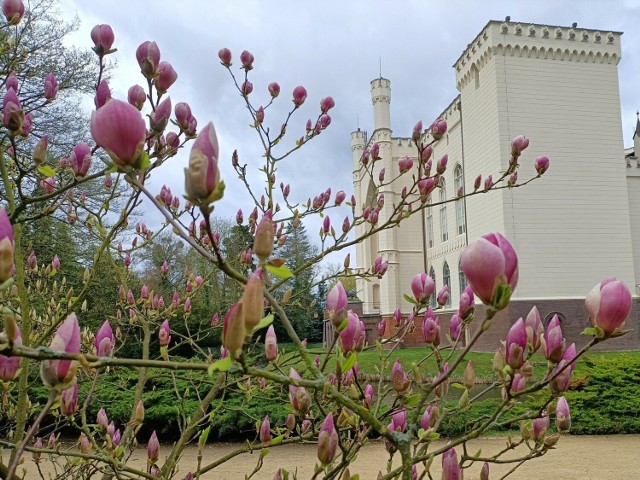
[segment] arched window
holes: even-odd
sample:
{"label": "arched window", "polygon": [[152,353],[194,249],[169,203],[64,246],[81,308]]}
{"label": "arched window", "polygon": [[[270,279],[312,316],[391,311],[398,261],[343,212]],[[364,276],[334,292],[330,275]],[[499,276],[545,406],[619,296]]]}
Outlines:
{"label": "arched window", "polygon": [[441,203],[440,210],[440,222],[442,237],[442,241],[445,242],[448,240],[447,213],[446,210],[446,203],[442,203],[446,201],[446,184],[445,180],[441,176],[440,188],[440,192],[439,199]]}
{"label": "arched window", "polygon": [[446,307],[450,307],[451,305],[451,283],[450,270],[447,262],[445,260],[443,267],[443,286],[447,285],[449,292],[449,296],[445,305]]}
{"label": "arched window", "polygon": [[[437,293],[436,292],[437,288],[434,288],[434,291],[431,296],[430,300],[430,304],[432,307],[437,304],[435,303],[437,302],[436,297]],[[435,271],[432,265],[429,272],[429,276],[433,279],[434,283],[435,284],[436,284],[436,280]]]}
{"label": "arched window", "polygon": [[459,261],[458,266],[459,282],[460,294],[461,296],[468,284],[467,280],[461,267],[460,261]]}
{"label": "arched window", "polygon": [[[427,211],[427,221],[426,219],[427,224],[426,229],[427,227],[427,236],[428,248],[433,248],[434,244],[434,230],[433,221],[432,208],[428,206]],[[427,199],[427,205],[431,205],[432,200],[431,194]]]}
{"label": "arched window", "polygon": [[[464,199],[462,198],[457,199],[455,204],[456,214],[456,221],[457,235],[462,235],[466,230],[466,223],[464,207]],[[454,170],[454,185],[456,193],[455,192],[456,196],[460,194],[460,192],[464,192],[463,176],[462,167],[458,163]]]}

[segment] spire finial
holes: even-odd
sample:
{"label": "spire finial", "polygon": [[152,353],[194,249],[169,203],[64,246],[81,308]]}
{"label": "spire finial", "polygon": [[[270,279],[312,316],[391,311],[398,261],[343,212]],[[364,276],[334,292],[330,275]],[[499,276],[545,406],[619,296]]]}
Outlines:
{"label": "spire finial", "polygon": [[382,64],[381,55],[379,55],[379,78],[382,78],[382,72],[381,74]]}

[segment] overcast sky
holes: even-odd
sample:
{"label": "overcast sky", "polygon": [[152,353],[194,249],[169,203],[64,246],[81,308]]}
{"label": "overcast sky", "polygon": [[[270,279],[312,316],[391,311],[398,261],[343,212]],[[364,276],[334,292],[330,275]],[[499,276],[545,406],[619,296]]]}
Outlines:
{"label": "overcast sky", "polygon": [[[163,58],[172,64],[180,77],[169,93],[173,102],[188,101],[201,127],[212,119],[220,137],[222,174],[227,184],[227,193],[215,212],[223,216],[233,216],[238,208],[251,209],[229,165],[232,150],[238,148],[241,161],[257,169],[262,164],[258,138],[249,127],[249,117],[225,69],[219,63],[216,52],[224,46],[232,50],[237,70],[241,50],[249,50],[255,57],[254,70],[250,72],[256,105],[268,102],[267,84],[275,80],[283,87],[277,110],[268,110],[265,122],[279,129],[284,109],[291,107],[290,93],[296,85],[305,85],[309,94],[305,107],[291,120],[287,145],[303,134],[306,120],[317,115],[320,98],[331,94],[336,103],[329,129],[280,168],[278,180],[292,183],[292,197],[300,201],[329,187],[351,193],[351,154],[348,135],[359,126],[372,132],[372,108],[368,82],[379,75],[381,58],[382,75],[392,81],[392,127],[396,136],[408,136],[413,125],[421,118],[427,126],[457,95],[453,63],[489,20],[502,20],[508,14],[514,22],[570,26],[575,21],[580,27],[624,32],[619,72],[625,145],[630,146],[636,111],[640,106],[640,0],[612,1],[460,1],[348,1],[344,0],[304,1],[230,1],[60,0],[66,16],[78,15],[82,22],[79,31],[70,40],[77,45],[91,46],[89,32],[96,23],[110,23],[115,33],[117,67],[111,85],[114,97],[125,98],[127,89],[135,83],[145,84],[135,60],[135,48],[145,40],[157,41]],[[183,173],[188,151],[164,165],[152,185],[157,190],[166,182],[175,194],[183,194]],[[342,216],[332,222],[339,227]],[[309,227],[315,233],[319,223]]]}

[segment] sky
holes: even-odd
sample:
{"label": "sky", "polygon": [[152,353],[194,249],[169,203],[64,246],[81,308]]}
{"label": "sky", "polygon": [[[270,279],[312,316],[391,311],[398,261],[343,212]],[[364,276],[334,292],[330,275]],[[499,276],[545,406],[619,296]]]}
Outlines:
{"label": "sky", "polygon": [[[268,102],[267,84],[276,80],[283,92],[266,114],[265,123],[278,130],[291,103],[291,92],[296,85],[304,85],[308,92],[307,102],[291,119],[283,146],[291,146],[303,133],[307,118],[317,118],[321,98],[330,95],[335,99],[331,125],[321,135],[280,165],[277,181],[292,184],[291,198],[301,202],[331,187],[333,192],[343,189],[350,195],[352,167],[349,133],[359,128],[373,131],[373,114],[369,82],[381,74],[392,81],[391,123],[395,136],[408,136],[418,119],[429,125],[457,94],[453,63],[489,20],[503,20],[508,14],[514,22],[569,26],[576,21],[579,27],[624,32],[619,74],[625,147],[631,145],[640,95],[640,0],[608,1],[579,0],[493,1],[341,0],[308,1],[304,0],[180,1],[60,0],[65,18],[80,17],[80,28],[68,41],[79,47],[91,47],[89,33],[94,24],[107,23],[114,29],[117,65],[110,83],[113,97],[125,99],[128,88],[135,83],[145,84],[135,59],[135,48],[145,40],[156,40],[163,59],[171,63],[180,77],[169,93],[173,102],[188,101],[200,127],[213,120],[219,137],[221,174],[227,185],[226,197],[216,205],[216,215],[231,217],[241,207],[247,216],[252,207],[230,165],[231,152],[237,148],[241,163],[246,163],[253,173],[252,178],[259,181],[257,170],[263,164],[258,136],[250,127],[250,117],[226,69],[220,65],[217,55],[219,48],[230,48],[234,57],[234,72],[239,73],[239,54],[246,49],[256,57],[250,79],[255,88],[251,96],[256,106]],[[162,167],[151,183],[154,192],[165,182],[176,195],[184,192],[182,171],[188,160],[188,149]],[[319,221],[308,224],[312,236],[319,230]],[[346,211],[335,215],[333,222],[338,228]],[[160,221],[153,214],[149,224]]]}

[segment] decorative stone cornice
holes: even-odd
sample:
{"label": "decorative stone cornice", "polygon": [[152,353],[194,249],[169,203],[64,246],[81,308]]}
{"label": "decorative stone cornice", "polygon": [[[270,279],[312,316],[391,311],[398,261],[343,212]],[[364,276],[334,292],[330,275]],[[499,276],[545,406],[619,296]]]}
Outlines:
{"label": "decorative stone cornice", "polygon": [[579,62],[616,64],[621,60],[620,39],[621,32],[610,32],[603,33],[597,30],[535,24],[522,24],[515,22],[490,21],[469,45],[455,63],[457,86],[459,91],[473,79],[476,70],[480,71],[490,59],[496,56],[509,56]]}

